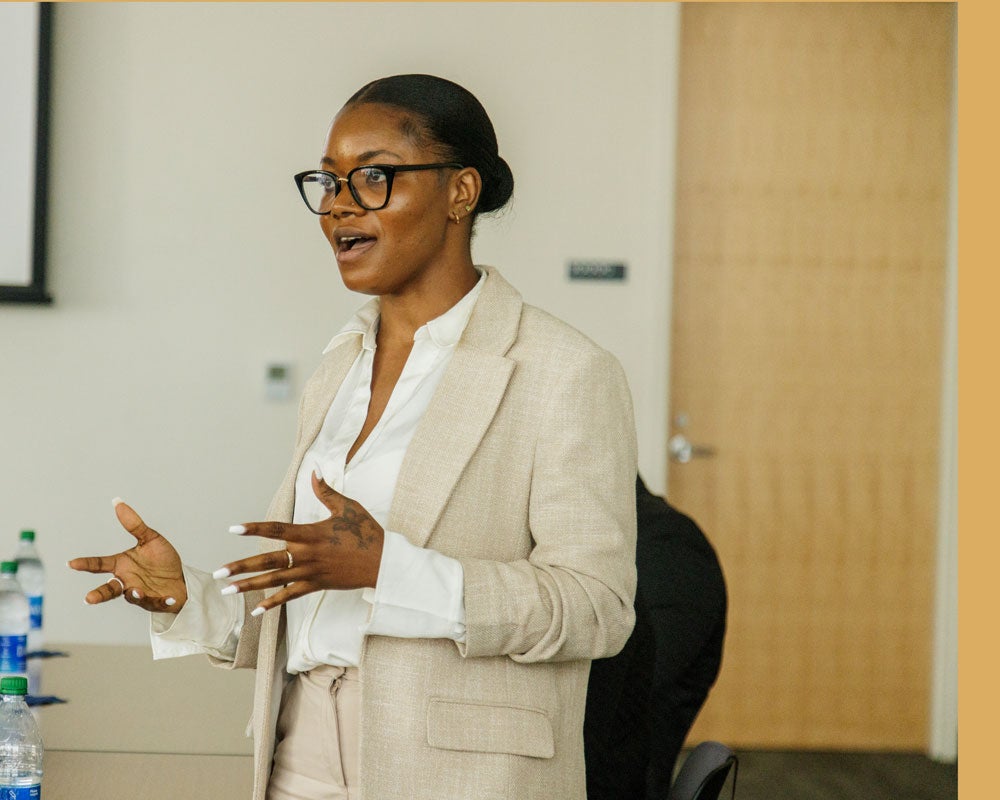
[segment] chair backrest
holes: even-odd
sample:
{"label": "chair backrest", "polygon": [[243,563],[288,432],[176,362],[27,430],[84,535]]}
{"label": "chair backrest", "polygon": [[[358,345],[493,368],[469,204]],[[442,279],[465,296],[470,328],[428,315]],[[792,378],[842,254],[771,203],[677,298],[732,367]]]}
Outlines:
{"label": "chair backrest", "polygon": [[715,741],[706,741],[697,745],[688,755],[671,787],[667,800],[717,800],[727,779],[729,772],[733,769],[732,797],[735,797],[736,772],[738,768],[738,758],[727,746]]}

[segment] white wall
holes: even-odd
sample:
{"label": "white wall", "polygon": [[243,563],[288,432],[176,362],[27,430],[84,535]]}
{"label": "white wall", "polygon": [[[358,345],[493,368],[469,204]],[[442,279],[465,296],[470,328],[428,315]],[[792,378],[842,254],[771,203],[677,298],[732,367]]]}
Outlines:
{"label": "white wall", "polygon": [[[293,362],[297,394],[328,340],[363,299],[343,289],[329,247],[298,197],[290,175],[316,163],[329,120],[351,93],[372,78],[399,72],[432,72],[470,87],[489,110],[517,183],[513,207],[501,220],[482,219],[475,246],[477,261],[498,265],[527,298],[581,328],[623,359],[635,397],[643,473],[654,487],[663,486],[671,233],[678,8],[672,4],[102,4],[59,4],[54,29],[49,271],[53,308],[0,306],[0,551],[12,549],[18,529],[35,526],[49,573],[47,638],[64,642],[142,642],[146,634],[144,615],[120,602],[102,609],[85,607],[81,598],[96,582],[63,566],[72,556],[115,552],[127,543],[111,512],[110,498],[120,494],[174,541],[188,562],[208,569],[252,551],[254,545],[227,534],[229,524],[260,518],[289,458],[297,403],[263,400],[264,366],[271,358]],[[630,273],[625,285],[570,285],[565,276],[569,257],[626,260]]]}

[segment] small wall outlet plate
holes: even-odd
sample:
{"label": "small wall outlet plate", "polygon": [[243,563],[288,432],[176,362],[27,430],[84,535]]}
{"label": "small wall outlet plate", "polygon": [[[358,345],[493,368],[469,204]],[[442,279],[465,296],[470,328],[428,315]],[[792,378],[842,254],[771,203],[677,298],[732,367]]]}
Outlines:
{"label": "small wall outlet plate", "polygon": [[265,365],[265,397],[272,401],[282,401],[291,398],[291,365],[283,362],[272,362]]}

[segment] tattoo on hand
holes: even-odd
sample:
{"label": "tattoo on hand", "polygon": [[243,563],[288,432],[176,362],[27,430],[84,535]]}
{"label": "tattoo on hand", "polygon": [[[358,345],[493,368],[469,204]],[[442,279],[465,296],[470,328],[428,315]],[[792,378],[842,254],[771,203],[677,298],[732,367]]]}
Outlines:
{"label": "tattoo on hand", "polygon": [[[351,506],[345,506],[340,517],[332,517],[333,531],[347,531],[356,538],[358,549],[367,549],[375,540],[375,536],[371,529],[371,519],[365,514],[361,514]],[[335,535],[334,542],[339,544],[339,539]]]}

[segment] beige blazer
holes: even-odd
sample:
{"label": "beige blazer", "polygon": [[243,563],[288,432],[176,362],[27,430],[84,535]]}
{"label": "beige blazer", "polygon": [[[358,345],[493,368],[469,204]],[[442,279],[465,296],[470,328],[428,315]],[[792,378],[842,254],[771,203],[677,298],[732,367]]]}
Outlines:
{"label": "beige blazer", "polygon": [[[387,527],[463,563],[467,642],[368,636],[359,663],[362,688],[360,768],[363,800],[579,800],[586,798],[582,727],[590,659],[613,655],[622,648],[634,624],[636,447],[631,397],[618,360],[569,326],[530,305],[492,268],[467,327],[403,461]],[[285,672],[284,613],[276,610],[247,620],[233,667],[257,667],[253,722],[255,742],[255,800],[263,800],[272,759],[275,726]],[[328,352],[303,392],[294,458],[268,512],[268,519],[291,520],[296,472],[361,344],[354,338]],[[260,596],[247,596],[248,609]]]}

